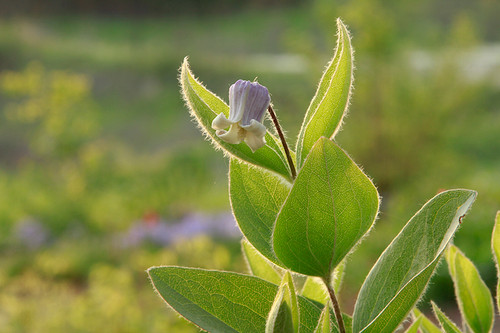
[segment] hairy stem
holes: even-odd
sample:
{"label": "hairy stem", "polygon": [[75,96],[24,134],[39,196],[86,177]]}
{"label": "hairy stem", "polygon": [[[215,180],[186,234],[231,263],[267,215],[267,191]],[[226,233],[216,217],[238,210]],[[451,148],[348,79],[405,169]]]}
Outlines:
{"label": "hairy stem", "polygon": [[288,146],[281,128],[275,113],[271,105],[269,105],[268,110],[270,114],[281,141],[289,164],[292,177],[293,181],[296,177],[296,171]]}
{"label": "hairy stem", "polygon": [[339,328],[340,333],[345,333],[345,327],[338,301],[335,294],[334,290],[331,286],[331,282],[330,279],[323,279],[323,281],[327,288],[329,293],[330,299],[332,303],[334,311]]}

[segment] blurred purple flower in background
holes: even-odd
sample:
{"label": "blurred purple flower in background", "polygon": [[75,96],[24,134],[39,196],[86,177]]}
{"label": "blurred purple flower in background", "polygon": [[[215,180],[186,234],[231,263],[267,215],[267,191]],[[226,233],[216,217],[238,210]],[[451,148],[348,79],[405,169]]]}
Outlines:
{"label": "blurred purple flower in background", "polygon": [[155,213],[148,213],[140,220],[134,223],[125,234],[120,235],[119,240],[120,244],[125,247],[129,247],[138,246],[145,242],[150,242],[159,245],[166,246],[180,239],[187,239],[195,237],[199,235],[208,235],[217,237],[230,238],[240,237],[241,234],[231,213],[227,212],[213,215],[209,215],[200,213],[191,213],[176,221],[168,221],[164,220]]}
{"label": "blurred purple flower in background", "polygon": [[13,234],[14,239],[22,245],[28,248],[28,249],[35,250],[48,243],[50,237],[50,233],[43,224],[36,220],[31,218],[27,218],[16,223],[15,228]]}

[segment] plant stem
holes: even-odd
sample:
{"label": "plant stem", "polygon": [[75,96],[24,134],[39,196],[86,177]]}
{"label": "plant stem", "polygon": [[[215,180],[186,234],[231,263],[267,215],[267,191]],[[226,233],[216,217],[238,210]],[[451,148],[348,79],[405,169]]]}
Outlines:
{"label": "plant stem", "polygon": [[292,177],[293,181],[296,177],[296,170],[286,141],[278,120],[274,111],[271,105],[269,105],[268,110],[270,114],[281,141],[289,164]]}
{"label": "plant stem", "polygon": [[331,286],[330,279],[322,279],[328,290],[331,302],[332,302],[333,307],[336,318],[339,328],[340,333],[345,333],[345,327],[338,301],[335,294],[334,290]]}

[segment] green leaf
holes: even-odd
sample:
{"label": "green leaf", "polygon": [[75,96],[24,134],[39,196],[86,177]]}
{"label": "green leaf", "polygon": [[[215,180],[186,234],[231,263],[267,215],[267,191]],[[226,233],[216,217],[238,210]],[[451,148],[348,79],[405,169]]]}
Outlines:
{"label": "green leaf", "polygon": [[434,312],[440,324],[442,329],[447,333],[462,333],[458,327],[440,310],[434,302],[431,302],[433,309]]}
{"label": "green leaf", "polygon": [[318,325],[315,330],[314,333],[330,333],[333,329],[333,322],[331,321],[330,312],[330,305],[328,304],[327,303],[321,314],[320,318],[318,322]]}
{"label": "green leaf", "polygon": [[285,290],[284,286],[280,286],[268,316],[266,323],[265,333],[276,333],[281,332],[286,333],[294,331],[294,327],[292,319],[291,309],[284,300]]}
{"label": "green leaf", "polygon": [[421,324],[422,318],[422,316],[418,316],[407,329],[405,332],[406,333],[418,333],[418,330]]}
{"label": "green leaf", "polygon": [[306,280],[302,289],[301,295],[322,304],[326,304],[329,299],[328,292],[325,285],[320,278],[316,277],[309,276]]}
{"label": "green leaf", "polygon": [[398,327],[421,296],[446,246],[459,226],[461,218],[468,210],[476,197],[476,192],[469,190],[449,190],[437,195],[423,206],[411,219],[381,255],[364,282],[358,296],[353,316],[353,324],[354,332],[391,332]]}
{"label": "green leaf", "polygon": [[420,318],[420,327],[423,333],[442,333],[438,326],[437,326],[419,311],[418,309],[414,308],[412,312],[414,318]]}
{"label": "green leaf", "polygon": [[498,211],[496,216],[494,229],[492,235],[492,249],[494,260],[496,264],[497,274],[497,290],[496,294],[497,308],[499,315],[500,313],[500,211]]}
{"label": "green leaf", "polygon": [[282,279],[281,275],[275,268],[271,262],[270,262],[257,251],[246,239],[242,239],[241,243],[242,245],[242,250],[245,259],[252,274],[265,280],[275,284],[279,285]]}
{"label": "green leaf", "polygon": [[290,307],[291,311],[294,333],[299,333],[299,310],[297,296],[294,285],[292,277],[288,270],[283,277],[283,280],[281,284],[285,289],[285,300],[288,306]]}
{"label": "green leaf", "polygon": [[183,96],[192,116],[197,122],[201,130],[212,143],[218,148],[222,149],[231,156],[242,160],[254,165],[259,166],[277,173],[288,179],[291,179],[289,168],[286,158],[282,150],[281,145],[278,139],[268,132],[265,137],[267,144],[253,153],[246,143],[234,144],[230,144],[220,139],[215,133],[211,126],[213,120],[218,114],[223,113],[229,117],[229,107],[217,96],[204,87],[193,75],[189,67],[188,61],[186,56],[181,67],[181,73],[179,79]]}
{"label": "green leaf", "polygon": [[446,258],[454,285],[456,295],[460,311],[468,326],[473,332],[477,333],[490,332],[493,325],[494,317],[494,308],[492,298],[488,288],[482,279],[473,263],[454,245],[451,244],[446,254]]}
{"label": "green leaf", "polygon": [[232,210],[240,229],[250,243],[261,253],[275,264],[282,265],[276,256],[272,247],[272,235],[277,214],[290,190],[289,184],[284,182],[282,178],[260,169],[241,163],[234,159],[231,159],[229,177],[230,179],[229,184],[230,198]]}
{"label": "green leaf", "polygon": [[[210,332],[265,332],[266,320],[278,290],[278,286],[256,277],[236,273],[192,268],[166,266],[149,268],[148,273],[157,293],[175,310],[181,315],[201,328]],[[298,296],[298,303],[300,318],[300,332],[313,332],[317,324],[322,309],[305,298]]]}
{"label": "green leaf", "polygon": [[340,19],[337,20],[338,34],[337,45],[335,55],[328,65],[321,79],[315,95],[307,111],[299,134],[297,144],[297,162],[300,168],[316,141],[322,136],[333,138],[340,128],[348,107],[353,84],[353,55],[349,33]]}
{"label": "green leaf", "polygon": [[281,282],[280,286],[267,320],[266,325],[266,333],[281,332],[291,332],[298,333],[299,327],[299,311],[295,289],[292,277],[289,271],[286,271]]}
{"label": "green leaf", "polygon": [[322,136],[312,149],[291,190],[277,218],[274,233],[274,251],[281,262],[292,270],[307,275],[329,278],[333,269],[353,248],[373,224],[379,207],[379,198],[376,188],[368,178],[343,150],[330,140]]}

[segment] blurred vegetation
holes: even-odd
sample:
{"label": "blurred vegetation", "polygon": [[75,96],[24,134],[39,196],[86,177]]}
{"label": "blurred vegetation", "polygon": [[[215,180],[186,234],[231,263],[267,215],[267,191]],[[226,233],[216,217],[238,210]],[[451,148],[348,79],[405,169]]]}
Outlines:
{"label": "blurred vegetation", "polygon": [[[278,7],[262,10],[262,3],[254,2],[243,10],[213,2],[210,9],[197,6],[195,1],[185,2],[197,8],[196,13],[163,17],[146,9],[137,16],[109,17],[105,9],[82,11],[101,15],[18,16],[0,18],[0,248],[4,258],[0,264],[0,329],[7,332],[38,331],[187,332],[193,328],[168,311],[151,289],[144,272],[148,266],[166,264],[244,271],[237,243],[213,241],[205,237],[180,241],[167,247],[148,244],[126,248],[114,240],[150,211],[172,222],[193,211],[208,213],[230,210],[227,197],[227,161],[206,143],[190,120],[178,92],[177,70],[184,56],[189,55],[194,72],[217,94],[227,101],[227,89],[236,79],[257,79],[271,90],[274,105],[292,142],[322,71],[335,45],[335,18],[340,15],[351,29],[356,56],[355,90],[348,118],[338,140],[373,179],[384,199],[379,222],[369,238],[360,246],[348,267],[343,302],[347,310],[364,277],[382,250],[420,206],[441,189],[460,187],[476,189],[480,196],[454,240],[478,266],[490,286],[495,278],[488,244],[495,212],[500,208],[500,72],[498,61],[484,70],[480,51],[499,42],[498,1],[342,1],[314,0],[299,6],[277,1]],[[451,283],[442,267],[429,291],[437,301],[453,300]],[[26,221],[35,221],[41,230],[20,237]]]}

